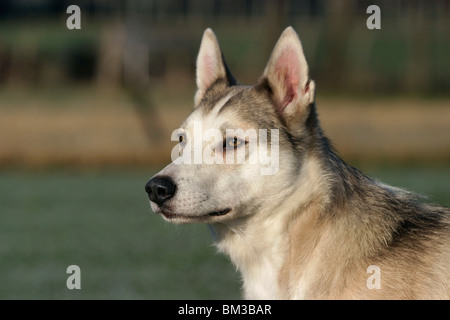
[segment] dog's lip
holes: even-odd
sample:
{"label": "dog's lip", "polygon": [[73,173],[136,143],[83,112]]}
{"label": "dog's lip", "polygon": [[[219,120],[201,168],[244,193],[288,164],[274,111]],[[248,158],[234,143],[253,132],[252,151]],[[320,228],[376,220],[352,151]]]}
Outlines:
{"label": "dog's lip", "polygon": [[227,208],[220,211],[217,211],[211,212],[207,215],[209,216],[222,216],[230,212],[231,210],[231,208]]}
{"label": "dog's lip", "polygon": [[227,208],[219,211],[215,211],[202,215],[192,215],[180,214],[169,211],[165,209],[163,209],[159,212],[162,214],[168,219],[174,219],[178,218],[189,219],[199,219],[211,217],[216,217],[225,215],[229,213],[233,209],[229,208]]}

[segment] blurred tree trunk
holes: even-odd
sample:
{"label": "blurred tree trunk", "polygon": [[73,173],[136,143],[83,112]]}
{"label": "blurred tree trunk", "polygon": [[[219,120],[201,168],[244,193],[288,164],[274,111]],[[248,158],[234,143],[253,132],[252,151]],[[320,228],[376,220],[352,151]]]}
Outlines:
{"label": "blurred tree trunk", "polygon": [[431,16],[430,12],[426,12],[428,8],[426,3],[420,3],[415,8],[409,8],[407,16],[409,20],[407,31],[408,39],[408,54],[409,56],[405,79],[405,83],[407,91],[414,92],[429,92],[432,86],[431,75],[431,66],[432,60],[431,49],[433,37],[432,31],[429,20]]}
{"label": "blurred tree trunk", "polygon": [[124,29],[122,24],[118,20],[115,23],[106,25],[101,31],[100,44],[97,74],[97,81],[100,87],[120,87],[122,80],[122,72],[123,64],[122,64],[124,40]]}
{"label": "blurred tree trunk", "polygon": [[37,38],[19,34],[19,35],[12,44],[11,48],[10,63],[8,81],[9,85],[15,86],[17,85],[34,84],[37,80],[38,74],[38,43]]}
{"label": "blurred tree trunk", "polygon": [[136,113],[141,121],[143,128],[152,145],[157,146],[166,142],[169,137],[164,128],[157,110],[154,105],[152,98],[152,88],[149,73],[150,49],[149,39],[144,34],[147,29],[143,24],[133,22],[133,25],[126,28],[123,50],[123,87],[130,98],[135,108]]}
{"label": "blurred tree trunk", "polygon": [[270,52],[274,49],[275,42],[279,37],[282,31],[287,27],[286,22],[286,0],[267,0],[266,3],[264,22],[264,24],[268,27],[264,28],[265,33],[264,38],[264,52]]}
{"label": "blurred tree trunk", "polygon": [[141,123],[144,131],[148,139],[152,146],[159,145],[166,136],[164,128],[162,127],[160,118],[152,100],[151,85],[148,72],[149,70],[149,58],[150,52],[148,40],[145,34],[146,27],[140,23],[136,24],[134,21],[132,26],[125,26],[124,16],[118,16],[115,22],[104,27],[101,34],[97,74],[97,83],[101,89],[111,89],[116,90],[122,88],[128,96]]}
{"label": "blurred tree trunk", "polygon": [[354,11],[354,4],[352,1],[332,0],[326,0],[326,17],[327,31],[326,35],[327,51],[327,57],[323,67],[322,73],[328,75],[323,79],[328,79],[330,87],[337,88],[342,87],[344,80],[342,77],[345,73],[346,63],[346,51],[351,27],[352,27]]}

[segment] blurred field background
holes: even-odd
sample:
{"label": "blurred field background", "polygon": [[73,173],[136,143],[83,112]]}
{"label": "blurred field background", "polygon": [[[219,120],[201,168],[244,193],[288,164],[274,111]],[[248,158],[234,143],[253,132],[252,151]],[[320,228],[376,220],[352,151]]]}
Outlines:
{"label": "blurred field background", "polygon": [[[209,26],[215,31],[228,64],[238,81],[250,84],[257,81],[282,30],[290,24],[299,33],[317,90],[317,105],[323,128],[346,161],[385,182],[426,194],[434,202],[450,206],[450,1],[351,1],[329,0],[314,1],[160,0],[103,1],[1,0],[0,5],[0,299],[199,299],[240,298],[240,278],[225,257],[216,254],[206,227],[202,225],[178,226],[168,225],[151,212],[144,189],[147,180],[170,161],[170,134],[192,110],[195,87],[195,61],[203,30]],[[67,290],[66,267],[73,264],[81,266],[82,290]],[[373,3],[381,7],[381,30],[368,30],[366,8]],[[66,29],[67,6],[77,4],[81,10],[81,30]]]}

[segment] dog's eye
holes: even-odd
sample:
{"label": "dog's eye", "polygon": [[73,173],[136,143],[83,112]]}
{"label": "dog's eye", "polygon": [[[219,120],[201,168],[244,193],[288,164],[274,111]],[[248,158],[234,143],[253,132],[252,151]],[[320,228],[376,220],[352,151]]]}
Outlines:
{"label": "dog's eye", "polygon": [[184,134],[180,134],[179,136],[178,134],[178,139],[180,144],[184,145],[186,142],[186,135]]}
{"label": "dog's eye", "polygon": [[226,140],[226,144],[223,146],[227,148],[232,148],[236,149],[245,143],[246,142],[236,137],[232,137],[227,139]]}

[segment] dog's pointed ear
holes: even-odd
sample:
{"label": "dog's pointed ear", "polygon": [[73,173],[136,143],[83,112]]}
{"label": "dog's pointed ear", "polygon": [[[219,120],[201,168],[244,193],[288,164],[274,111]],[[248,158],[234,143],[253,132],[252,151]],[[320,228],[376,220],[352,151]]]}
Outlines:
{"label": "dog's pointed ear", "polygon": [[305,107],[314,101],[314,90],[315,92],[314,82],[309,79],[308,66],[305,58],[300,40],[298,36],[292,27],[289,27],[284,30],[276,44],[263,75],[260,80],[260,84],[264,83],[268,85],[271,91],[279,113],[286,116],[292,116],[301,112]]}
{"label": "dog's pointed ear", "polygon": [[195,95],[195,105],[199,104],[208,88],[218,80],[222,80],[223,78],[225,84],[230,86],[236,84],[236,81],[226,65],[217,39],[213,31],[209,28],[204,31],[196,64],[196,75],[197,91]]}

